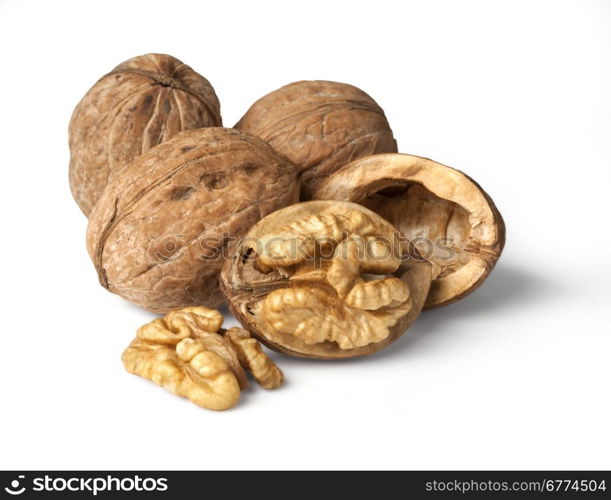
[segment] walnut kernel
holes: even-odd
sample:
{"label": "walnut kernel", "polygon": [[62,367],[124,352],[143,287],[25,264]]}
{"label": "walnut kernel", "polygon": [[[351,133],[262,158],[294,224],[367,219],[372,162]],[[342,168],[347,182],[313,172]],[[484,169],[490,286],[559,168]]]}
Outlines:
{"label": "walnut kernel", "polygon": [[293,355],[327,359],[359,356],[379,350],[399,337],[415,319],[423,306],[431,280],[431,265],[421,258],[406,239],[397,239],[397,229],[373,212],[355,203],[328,201],[314,201],[296,204],[269,214],[252,228],[237,248],[234,259],[225,263],[221,278],[222,288],[236,317],[260,340],[271,348]]}
{"label": "walnut kernel", "polygon": [[146,324],[137,331],[136,337],[123,353],[122,360],[127,371],[148,379],[182,397],[186,397],[199,406],[214,410],[222,410],[230,408],[239,402],[240,391],[248,386],[245,370],[251,371],[261,386],[268,389],[279,387],[283,379],[282,373],[261,349],[257,341],[251,338],[247,331],[235,327],[227,331],[220,329],[223,319],[219,312],[202,307],[191,307],[169,313],[164,317]]}

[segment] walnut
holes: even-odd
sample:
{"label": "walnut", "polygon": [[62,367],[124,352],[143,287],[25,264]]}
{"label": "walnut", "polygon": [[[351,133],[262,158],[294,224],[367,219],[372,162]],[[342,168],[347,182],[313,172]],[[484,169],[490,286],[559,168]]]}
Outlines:
{"label": "walnut", "polygon": [[476,289],[488,276],[501,254],[505,240],[505,227],[502,217],[491,199],[480,186],[462,172],[425,158],[403,154],[380,154],[359,159],[347,165],[324,180],[313,195],[314,199],[351,201],[364,205],[382,216],[400,230],[433,265],[433,281],[424,309],[441,306],[458,300]]}
{"label": "walnut", "polygon": [[180,396],[186,397],[199,406],[214,410],[223,410],[234,406],[238,402],[241,390],[248,386],[245,370],[251,371],[262,387],[270,389],[279,387],[283,380],[282,373],[263,351],[257,341],[251,338],[248,332],[239,328],[232,328],[227,331],[220,329],[223,319],[219,312],[202,307],[192,307],[168,313],[165,317],[146,324],[137,331],[136,337],[122,355],[122,361],[127,371],[148,379]]}
{"label": "walnut", "polygon": [[302,168],[301,181],[301,200],[308,200],[320,181],[343,165],[357,158],[374,153],[397,152],[397,145],[382,108],[367,94],[354,86],[342,83],[325,81],[300,81],[285,86],[266,95],[254,103],[235,127],[262,138],[268,142],[278,151]]}
{"label": "walnut", "polygon": [[89,90],[74,110],[69,128],[70,164],[70,184],[73,195],[82,211],[88,216],[99,198],[111,175],[134,158],[158,144],[167,140],[183,130],[222,125],[219,102],[213,88],[207,80],[177,59],[168,55],[158,54],[147,54],[126,61],[104,76]]}
{"label": "walnut", "polygon": [[225,336],[231,343],[234,348],[239,360],[240,364],[251,373],[255,379],[263,388],[270,389],[276,388],[280,386],[283,380],[283,375],[281,371],[263,351],[259,342],[251,337],[249,332],[241,328],[233,327],[226,331]]}
{"label": "walnut", "polygon": [[225,301],[217,285],[223,260],[231,256],[237,240],[264,215],[297,201],[298,195],[297,168],[261,140],[236,130],[220,128],[205,128],[185,132],[154,148],[133,161],[110,182],[91,215],[87,235],[88,250],[97,270],[102,286],[134,303],[154,312],[164,313],[173,309],[199,305],[216,307]]}
{"label": "walnut", "polygon": [[233,260],[225,262],[221,277],[221,286],[236,317],[260,340],[271,348],[292,355],[327,359],[360,356],[379,350],[399,337],[415,319],[423,306],[431,281],[431,265],[420,257],[407,240],[390,224],[372,211],[353,203],[329,201],[313,201],[296,204],[272,213],[261,220],[250,230],[237,247]]}

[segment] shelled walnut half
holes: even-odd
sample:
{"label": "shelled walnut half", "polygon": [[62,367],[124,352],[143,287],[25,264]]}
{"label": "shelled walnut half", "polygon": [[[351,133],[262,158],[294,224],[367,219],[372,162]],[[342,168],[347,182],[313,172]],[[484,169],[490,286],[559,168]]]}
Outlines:
{"label": "shelled walnut half", "polygon": [[266,345],[281,352],[298,356],[328,359],[361,356],[381,349],[399,337],[416,318],[423,306],[431,281],[431,267],[392,225],[370,210],[353,203],[329,201],[313,201],[293,205],[275,212],[260,220],[238,244],[234,258],[223,266],[221,285],[231,309],[244,326]]}
{"label": "shelled walnut half", "polygon": [[380,154],[362,158],[352,162],[322,181],[313,197],[320,200],[338,200],[356,202],[370,208],[390,222],[413,243],[422,255],[433,264],[433,281],[424,309],[441,306],[458,300],[476,289],[488,276],[501,254],[505,240],[505,226],[501,215],[492,200],[482,188],[464,173],[428,159],[406,154]]}
{"label": "shelled walnut half", "polygon": [[282,384],[283,374],[262,350],[260,345],[247,331],[240,328],[221,329],[223,318],[219,312],[202,307],[190,307],[168,313],[165,317],[153,321],[141,327],[137,332],[136,338],[123,353],[122,360],[127,371],[148,379],[180,396],[186,397],[199,406],[214,410],[224,410],[232,407],[238,402],[241,390],[248,386],[245,370],[250,372],[261,386],[268,389],[277,388]]}

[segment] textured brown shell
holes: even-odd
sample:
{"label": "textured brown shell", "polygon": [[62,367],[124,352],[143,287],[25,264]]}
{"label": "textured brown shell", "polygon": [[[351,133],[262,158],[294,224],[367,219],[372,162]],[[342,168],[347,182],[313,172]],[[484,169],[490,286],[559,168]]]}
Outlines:
{"label": "textured brown shell", "polygon": [[[501,214],[488,194],[472,179],[462,172],[429,159],[407,154],[380,154],[359,159],[347,165],[324,180],[314,195],[314,199],[351,201],[362,204],[382,215],[414,243],[418,240],[430,249],[439,249],[439,253],[432,251],[430,257],[416,244],[422,255],[435,264],[436,270],[425,307],[429,309],[452,303],[472,292],[484,282],[494,267],[502,252],[505,242],[505,225]],[[448,250],[453,258],[441,259]]]}
{"label": "textured brown shell", "polygon": [[397,152],[397,145],[383,110],[369,95],[356,87],[343,83],[324,81],[300,81],[285,86],[266,95],[254,103],[235,127],[264,139],[302,169],[301,180],[301,201],[309,200],[313,192],[322,179],[352,160],[374,153]]}
{"label": "textured brown shell", "polygon": [[87,235],[87,247],[103,286],[128,300],[149,310],[161,313],[193,305],[216,307],[224,301],[217,285],[223,260],[232,254],[236,238],[242,235],[262,217],[298,200],[297,168],[261,140],[233,129],[205,128],[184,132],[137,158],[111,180],[91,215]]}
{"label": "textured brown shell", "polygon": [[[248,248],[263,235],[271,232],[305,216],[316,214],[331,204],[337,206],[339,214],[347,209],[356,209],[365,214],[372,214],[379,222],[379,227],[388,226],[393,232],[397,231],[389,223],[366,208],[353,203],[321,201],[310,201],[292,205],[271,214],[262,219],[249,231],[236,248],[234,257],[224,263],[221,275],[221,287],[231,311],[248,330],[260,341],[268,347],[282,353],[298,357],[322,359],[343,359],[363,356],[379,351],[399,338],[418,317],[424,305],[431,283],[431,265],[421,257],[409,241],[405,240],[401,243],[405,255],[411,256],[392,274],[406,283],[410,291],[412,306],[390,329],[390,334],[383,341],[349,349],[339,349],[335,343],[327,342],[311,345],[277,342],[271,339],[258,312],[260,304],[272,291],[290,286],[290,282],[285,275],[274,272],[267,274],[261,273],[244,257],[252,251]],[[318,314],[325,315],[323,310]]]}
{"label": "textured brown shell", "polygon": [[112,173],[152,147],[169,139],[181,131],[205,127],[222,125],[219,102],[213,88],[206,79],[172,56],[160,54],[146,54],[124,62],[99,80],[87,93],[74,110],[69,127],[69,143],[71,155],[69,173],[70,185],[74,198],[87,217],[98,200]]}

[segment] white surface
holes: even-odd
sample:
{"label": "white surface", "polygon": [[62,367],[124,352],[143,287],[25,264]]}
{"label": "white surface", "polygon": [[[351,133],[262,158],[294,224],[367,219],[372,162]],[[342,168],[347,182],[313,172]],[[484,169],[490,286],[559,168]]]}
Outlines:
{"label": "white surface", "polygon": [[[609,183],[611,179],[611,1],[405,2],[192,2],[37,2],[0,0],[2,219],[2,326],[0,356],[0,468],[153,468],[157,469],[250,468],[611,468],[609,381],[611,376]],[[507,220],[508,243],[497,269],[478,292],[455,305],[424,314],[398,342],[378,355],[347,362],[316,362],[275,357],[287,376],[287,386],[273,393],[253,387],[236,409],[221,414],[203,410],[123,371],[119,356],[138,326],[154,317],[100,288],[84,246],[86,221],[71,198],[67,178],[67,126],[73,107],[97,78],[126,58],[152,51],[174,54],[211,80],[221,100],[225,125],[231,126],[258,96],[297,79],[329,79],[353,83],[370,93],[386,111],[402,151],[427,156],[468,172],[490,193]]]}

